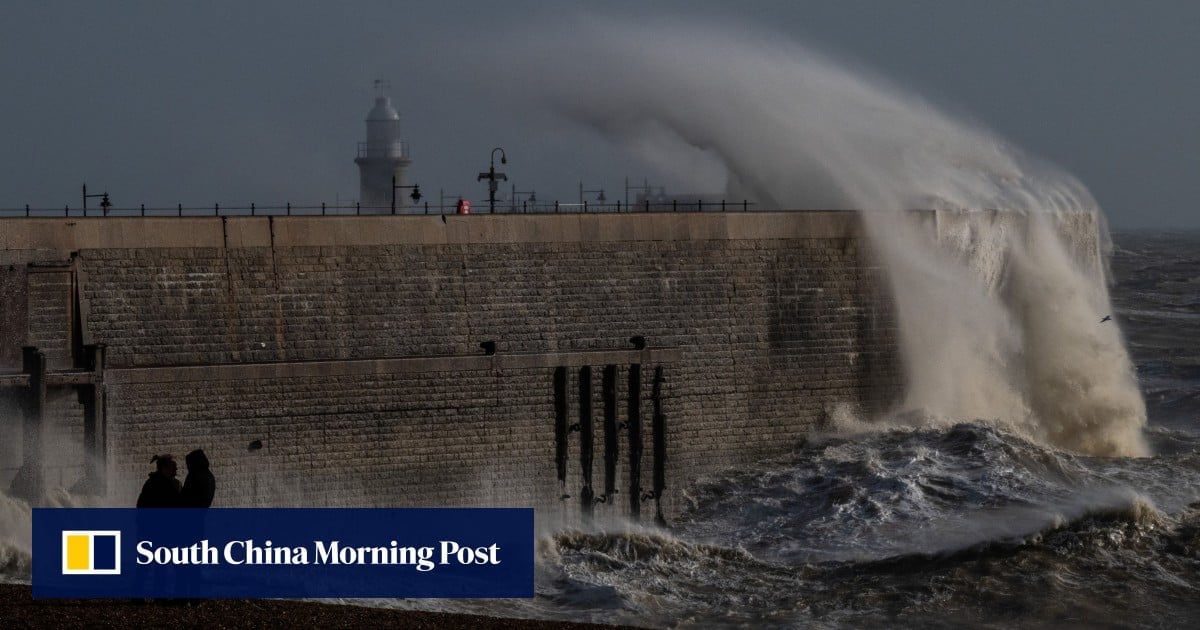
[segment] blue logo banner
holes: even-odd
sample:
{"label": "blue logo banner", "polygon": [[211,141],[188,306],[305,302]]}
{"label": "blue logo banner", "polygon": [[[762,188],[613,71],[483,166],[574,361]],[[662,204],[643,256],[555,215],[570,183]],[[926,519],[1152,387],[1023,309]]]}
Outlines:
{"label": "blue logo banner", "polygon": [[285,509],[281,508],[225,509],[39,508],[33,510],[33,596],[41,598],[161,598],[470,597],[509,598],[533,596],[534,516],[533,509]]}

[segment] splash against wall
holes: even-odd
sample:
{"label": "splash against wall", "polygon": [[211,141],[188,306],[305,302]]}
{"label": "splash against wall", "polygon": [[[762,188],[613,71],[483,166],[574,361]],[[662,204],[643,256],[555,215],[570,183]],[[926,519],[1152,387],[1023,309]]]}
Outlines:
{"label": "splash against wall", "polygon": [[1027,155],[990,132],[955,119],[870,73],[853,71],[781,37],[694,24],[628,24],[590,18],[566,25],[538,26],[539,37],[518,37],[511,43],[519,59],[506,67],[524,68],[522,94],[600,132],[650,164],[708,178],[714,170],[725,178],[728,198],[754,198],[766,207],[867,209],[868,229],[890,278],[900,318],[908,387],[905,405],[888,422],[934,424],[982,420],[1065,450],[1098,455],[1145,455],[1145,408],[1118,327],[1100,321],[1111,309],[1100,263],[1061,236],[1065,232],[1105,230],[1100,210],[1084,186],[1069,174]]}

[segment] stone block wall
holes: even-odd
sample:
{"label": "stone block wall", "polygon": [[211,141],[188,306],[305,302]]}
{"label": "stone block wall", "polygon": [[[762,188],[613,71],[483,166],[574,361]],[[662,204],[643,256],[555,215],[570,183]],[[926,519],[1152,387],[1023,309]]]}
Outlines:
{"label": "stone block wall", "polygon": [[74,314],[73,275],[69,266],[58,265],[50,267],[33,267],[27,275],[28,344],[36,346],[45,354],[48,368],[67,368],[73,366],[72,341]]}
{"label": "stone block wall", "polygon": [[[128,501],[136,492],[155,452],[206,448],[218,476],[220,505],[573,505],[583,484],[578,433],[573,433],[565,488],[556,480],[553,387],[554,364],[501,367],[464,364],[436,371],[338,371],[337,366],[383,358],[480,356],[480,341],[495,340],[499,356],[569,357],[571,422],[578,422],[578,367],[593,365],[593,485],[601,494],[604,480],[601,375],[605,362],[593,363],[586,354],[631,349],[630,336],[644,336],[652,348],[674,350],[664,361],[663,405],[667,417],[666,512],[679,510],[682,491],[698,475],[788,452],[837,405],[848,404],[869,410],[886,404],[900,388],[895,329],[885,282],[860,235],[855,215],[847,213],[756,213],[750,214],[481,217],[278,218],[196,224],[191,243],[175,232],[182,223],[165,235],[74,237],[84,341],[108,346],[108,459],[113,500]],[[253,375],[219,369],[180,382],[151,376],[183,366],[260,365],[300,366]],[[650,487],[653,363],[643,365],[643,489]],[[628,362],[620,362],[618,420],[626,421]],[[622,432],[617,486],[626,493],[628,435]],[[328,375],[303,370],[310,361],[334,366]],[[622,512],[627,497],[596,509]],[[268,444],[261,452],[245,450],[254,438]]]}
{"label": "stone block wall", "polygon": [[[117,479],[136,480],[149,472],[148,460],[156,450],[182,455],[195,446],[205,448],[220,482],[220,505],[400,505],[407,506],[532,504],[539,495],[556,495],[553,455],[553,413],[538,396],[540,371],[493,372],[469,371],[237,380],[196,383],[200,391],[161,383],[113,386],[109,400],[112,471]],[[114,499],[131,502],[140,483],[114,485]],[[247,444],[255,439],[264,442],[262,451],[248,451]]]}

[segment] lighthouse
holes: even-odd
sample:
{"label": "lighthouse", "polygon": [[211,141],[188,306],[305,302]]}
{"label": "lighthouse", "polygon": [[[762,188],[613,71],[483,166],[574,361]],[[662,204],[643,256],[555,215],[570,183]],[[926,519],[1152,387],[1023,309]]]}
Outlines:
{"label": "lighthouse", "polygon": [[[391,212],[393,196],[393,178],[396,186],[407,186],[406,172],[411,163],[407,144],[401,140],[399,115],[392,105],[389,97],[380,95],[375,98],[375,102],[366,119],[366,141],[358,143],[356,162],[360,172],[360,195],[359,200],[362,214],[387,214]],[[410,206],[411,202],[405,188],[397,188],[395,192],[395,205],[397,212]]]}

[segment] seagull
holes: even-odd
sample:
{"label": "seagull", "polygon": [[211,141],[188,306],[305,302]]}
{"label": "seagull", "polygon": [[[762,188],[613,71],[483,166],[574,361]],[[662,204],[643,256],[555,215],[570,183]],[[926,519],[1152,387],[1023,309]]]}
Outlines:
{"label": "seagull", "polygon": [[1112,319],[1111,315],[1107,315],[1102,319],[1101,318],[1100,323],[1103,323],[1111,320]]}

